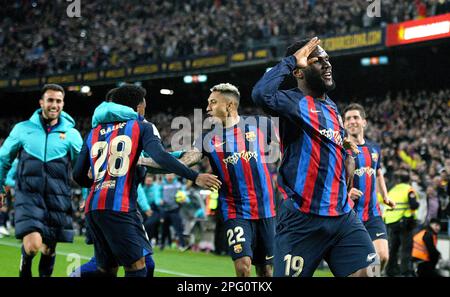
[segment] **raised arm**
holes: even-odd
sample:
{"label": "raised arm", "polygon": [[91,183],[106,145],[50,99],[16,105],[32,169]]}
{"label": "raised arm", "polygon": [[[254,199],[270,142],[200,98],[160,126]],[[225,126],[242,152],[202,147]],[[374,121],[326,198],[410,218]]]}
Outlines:
{"label": "raised arm", "polygon": [[289,117],[289,115],[296,117],[297,113],[296,101],[288,95],[286,91],[280,91],[279,88],[282,83],[292,72],[295,68],[304,68],[318,60],[317,58],[307,59],[321,41],[316,37],[308,42],[305,46],[300,49],[293,55],[283,58],[280,62],[269,71],[265,73],[263,77],[259,80],[253,89],[252,94],[252,98],[255,104],[262,107],[267,112],[273,115],[281,115]]}

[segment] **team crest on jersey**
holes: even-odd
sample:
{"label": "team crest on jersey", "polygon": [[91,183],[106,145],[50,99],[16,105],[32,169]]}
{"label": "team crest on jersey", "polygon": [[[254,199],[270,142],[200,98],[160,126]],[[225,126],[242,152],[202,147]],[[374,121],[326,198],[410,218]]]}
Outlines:
{"label": "team crest on jersey", "polygon": [[237,253],[237,254],[242,252],[242,245],[240,244],[238,244],[234,246],[234,252]]}
{"label": "team crest on jersey", "polygon": [[256,135],[254,131],[249,131],[251,132],[246,132],[245,135],[247,141],[252,142],[256,140]]}
{"label": "team crest on jersey", "polygon": [[67,137],[66,136],[65,133],[60,133],[59,136],[60,139],[63,140]]}
{"label": "team crest on jersey", "polygon": [[379,157],[379,154],[377,153],[371,153],[371,156],[374,162],[377,162]]}

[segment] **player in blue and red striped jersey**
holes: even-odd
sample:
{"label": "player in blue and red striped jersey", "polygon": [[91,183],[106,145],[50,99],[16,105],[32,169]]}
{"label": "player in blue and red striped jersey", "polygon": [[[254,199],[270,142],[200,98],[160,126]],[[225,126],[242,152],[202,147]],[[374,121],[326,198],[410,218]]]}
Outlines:
{"label": "player in blue and red striped jersey", "polygon": [[[312,276],[322,258],[326,260],[333,274],[337,276],[366,276],[376,261],[376,254],[368,233],[349,204],[349,198],[354,195],[358,195],[358,190],[347,191],[345,162],[346,158],[346,149],[351,147],[357,152],[356,146],[344,138],[344,130],[342,120],[336,105],[326,94],[335,87],[328,54],[319,46],[320,40],[316,37],[310,40],[298,41],[288,48],[286,56],[257,82],[252,93],[253,101],[270,114],[280,117],[280,137],[283,157],[279,170],[278,182],[282,189],[285,198],[280,206],[275,243],[274,276]],[[278,89],[283,81],[292,74],[297,82],[297,88],[286,90]]]}
{"label": "player in blue and red striped jersey", "polygon": [[[93,120],[96,124],[87,137],[81,151],[74,170],[74,178],[80,186],[90,187],[90,192],[85,205],[86,218],[92,235],[99,274],[116,275],[119,264],[125,268],[125,276],[132,277],[146,277],[145,257],[148,254],[153,252],[136,205],[137,188],[139,180],[137,172],[137,163],[142,149],[162,168],[194,181],[199,186],[209,188],[220,188],[220,181],[210,174],[199,174],[185,166],[163,149],[158,131],[153,124],[143,121],[141,117],[145,114],[145,89],[132,85],[125,85],[116,89],[111,102],[104,102],[94,111]],[[109,112],[118,105],[124,111],[119,115]],[[91,180],[88,176],[89,168],[93,168]]]}
{"label": "player in blue and red striped jersey", "polygon": [[215,128],[204,134],[195,141],[194,150],[185,153],[180,160],[188,165],[199,162],[204,156],[208,157],[214,173],[219,176],[222,186],[219,192],[219,205],[224,221],[229,248],[229,252],[233,260],[237,276],[245,277],[250,276],[252,263],[254,265],[258,276],[272,276],[273,244],[275,229],[275,202],[273,189],[268,166],[268,161],[275,162],[279,154],[270,143],[278,143],[274,129],[270,120],[266,117],[240,116],[238,112],[240,93],[236,87],[228,83],[224,83],[214,86],[208,99],[207,113],[215,124]]}
{"label": "player in blue and red striped jersey", "polygon": [[359,104],[353,103],[344,108],[344,126],[351,140],[358,145],[360,153],[354,156],[355,162],[355,168],[353,178],[353,187],[359,190],[363,193],[361,197],[356,200],[354,208],[369,233],[377,253],[380,259],[381,271],[383,270],[388,261],[389,253],[386,227],[383,221],[381,212],[377,198],[377,189],[383,198],[383,202],[393,208],[395,207],[395,202],[389,198],[383,175],[381,168],[381,151],[380,146],[375,143],[368,140],[364,137],[364,130],[367,125],[365,109]]}

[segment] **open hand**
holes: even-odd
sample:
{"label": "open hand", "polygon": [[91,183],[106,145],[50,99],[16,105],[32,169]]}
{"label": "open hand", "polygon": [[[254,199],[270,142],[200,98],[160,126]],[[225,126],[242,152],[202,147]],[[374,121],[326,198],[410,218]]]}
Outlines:
{"label": "open hand", "polygon": [[320,43],[320,39],[317,38],[319,37],[314,37],[304,46],[294,53],[294,55],[296,59],[296,63],[297,67],[302,68],[300,69],[305,68],[309,65],[319,60],[317,59],[319,58],[315,57],[310,59],[308,59],[309,55],[313,52]]}

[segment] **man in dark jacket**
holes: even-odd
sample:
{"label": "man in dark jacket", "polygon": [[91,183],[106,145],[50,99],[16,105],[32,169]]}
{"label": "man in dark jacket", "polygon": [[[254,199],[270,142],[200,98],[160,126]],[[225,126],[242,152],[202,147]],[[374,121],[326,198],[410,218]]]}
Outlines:
{"label": "man in dark jacket", "polygon": [[73,242],[71,195],[71,166],[76,161],[82,145],[82,139],[80,133],[74,128],[75,122],[68,114],[62,111],[64,104],[64,90],[60,85],[48,84],[43,87],[39,103],[41,108],[36,111],[29,120],[17,123],[0,149],[0,186],[4,185],[5,178],[13,160],[18,156],[19,161],[16,176],[15,218],[16,238],[22,239],[22,255],[20,267],[20,277],[32,277],[31,268],[32,260],[38,251],[42,252],[39,264],[39,276],[51,276],[55,259],[56,242]]}
{"label": "man in dark jacket", "polygon": [[437,236],[441,228],[439,219],[432,218],[426,229],[422,230],[415,235],[413,239],[413,245],[412,256],[415,261],[418,261],[418,266],[417,273],[419,277],[441,277],[440,273],[436,270],[436,266],[441,256],[440,252],[436,249],[437,243]]}

